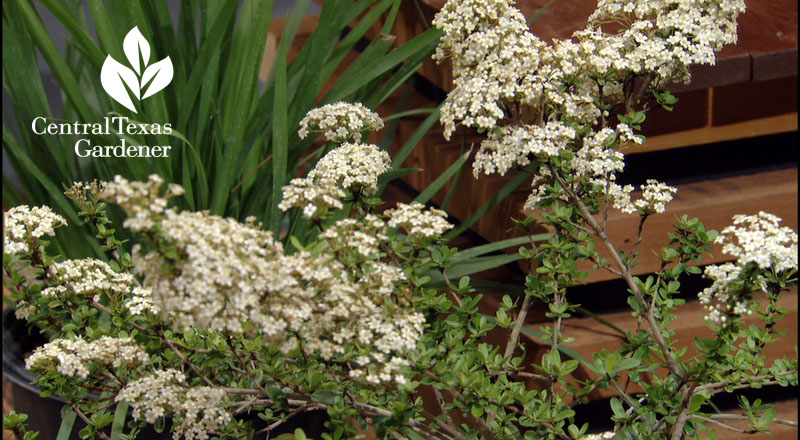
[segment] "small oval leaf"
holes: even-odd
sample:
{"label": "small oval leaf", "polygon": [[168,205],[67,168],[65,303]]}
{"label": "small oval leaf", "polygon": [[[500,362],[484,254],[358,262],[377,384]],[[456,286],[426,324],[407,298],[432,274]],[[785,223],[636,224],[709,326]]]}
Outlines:
{"label": "small oval leaf", "polygon": [[148,65],[150,53],[150,47],[149,43],[144,37],[138,29],[138,26],[136,26],[130,30],[123,41],[123,50],[130,64],[133,68],[138,76],[140,73],[140,54],[145,67]]}

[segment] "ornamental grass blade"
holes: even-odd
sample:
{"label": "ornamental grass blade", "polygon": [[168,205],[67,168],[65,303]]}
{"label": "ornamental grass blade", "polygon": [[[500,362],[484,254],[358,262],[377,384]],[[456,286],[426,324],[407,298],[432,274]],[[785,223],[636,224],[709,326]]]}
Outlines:
{"label": "ornamental grass blade", "polygon": [[98,119],[86,101],[80,86],[68,65],[58,50],[32,6],[29,2],[21,0],[15,0],[24,21],[35,43],[60,85],[62,90],[75,108],[83,121],[94,121]]}
{"label": "ornamental grass blade", "polygon": [[287,49],[282,41],[275,67],[275,89],[273,111],[272,163],[273,167],[272,186],[272,196],[269,202],[268,210],[269,228],[275,235],[279,236],[283,211],[277,207],[281,199],[282,189],[286,179],[286,167],[288,152],[288,119],[286,56]]}
{"label": "ornamental grass blade", "polygon": [[545,12],[546,12],[555,1],[556,0],[551,0],[530,17],[527,21],[527,25],[529,26],[533,23]]}
{"label": "ornamental grass blade", "polygon": [[123,401],[118,403],[116,408],[112,425],[110,440],[122,440],[125,426],[125,420],[126,420],[129,407],[128,403]]}
{"label": "ornamental grass blade", "polygon": [[506,249],[510,247],[518,246],[535,242],[548,240],[553,235],[549,233],[545,233],[513,238],[474,247],[459,252],[452,256],[450,261],[455,262],[464,261],[490,253]]}
{"label": "ornamental grass blade", "polygon": [[76,419],[77,415],[73,409],[72,409],[68,403],[61,409],[61,415],[62,421],[59,430],[57,434],[56,440],[69,440],[71,436]]}
{"label": "ornamental grass blade", "polygon": [[329,103],[341,100],[348,96],[375,79],[394,68],[413,55],[435,41],[438,41],[443,32],[436,28],[431,28],[386,55],[381,57],[377,62],[365,66],[357,72],[352,73],[353,80],[338,82],[322,100],[323,103]]}
{"label": "ornamental grass blade", "polygon": [[441,105],[433,110],[429,116],[423,121],[409,139],[394,156],[392,163],[392,169],[398,169],[412,152],[419,142],[427,133],[430,128],[439,120]]}
{"label": "ornamental grass blade", "polygon": [[[218,83],[219,63],[219,55],[229,34],[230,27],[234,24],[236,9],[235,2],[225,2],[220,5],[224,6],[210,25],[209,36],[203,39],[195,59],[180,101],[181,108],[185,110],[195,108],[195,104],[200,94],[201,89],[204,84],[214,84]],[[193,112],[189,111],[183,111],[179,114],[177,128],[182,131],[188,132],[186,126]],[[203,112],[197,109],[198,121],[207,121],[210,116],[207,111]]]}
{"label": "ornamental grass blade", "polygon": [[444,235],[444,239],[449,241],[461,234],[482,218],[491,209],[507,197],[518,187],[530,177],[524,173],[519,173],[507,183],[491,198],[467,219],[451,231]]}
{"label": "ornamental grass blade", "polygon": [[258,94],[258,78],[267,38],[272,8],[272,0],[254,0],[243,3],[229,48],[221,83],[219,112],[221,121],[221,149],[217,153],[218,164],[211,199],[211,212],[220,215],[224,214],[232,188],[239,180],[241,172],[240,166],[252,145],[246,142],[245,129]]}
{"label": "ornamental grass blade", "polygon": [[459,157],[453,164],[414,199],[413,202],[425,204],[437,193],[438,193],[451,178],[455,174],[463,167],[470,155],[472,150],[470,149]]}
{"label": "ornamental grass blade", "polygon": [[49,10],[70,33],[76,44],[72,45],[80,51],[95,70],[100,71],[106,55],[100,50],[92,39],[85,30],[85,27],[70,16],[68,12],[60,5],[53,0],[40,0],[43,5]]}

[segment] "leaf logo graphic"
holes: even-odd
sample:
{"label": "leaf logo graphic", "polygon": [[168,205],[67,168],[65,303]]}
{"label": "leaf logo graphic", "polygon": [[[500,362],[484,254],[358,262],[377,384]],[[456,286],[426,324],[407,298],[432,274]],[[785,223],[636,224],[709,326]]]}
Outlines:
{"label": "leaf logo graphic", "polygon": [[102,67],[100,77],[102,86],[108,95],[122,105],[137,114],[137,111],[129,92],[139,101],[149,97],[165,88],[171,81],[173,77],[173,66],[169,56],[157,62],[149,64],[150,54],[150,45],[138,29],[138,27],[133,27],[123,40],[123,50],[132,69],[118,62],[112,57],[108,55]]}

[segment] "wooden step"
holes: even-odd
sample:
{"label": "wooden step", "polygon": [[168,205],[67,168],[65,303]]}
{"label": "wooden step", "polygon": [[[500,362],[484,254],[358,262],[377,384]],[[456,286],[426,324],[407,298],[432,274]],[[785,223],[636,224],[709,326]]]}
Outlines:
{"label": "wooden step", "polygon": [[[634,269],[634,275],[656,272],[661,262],[649,249],[659,250],[670,241],[666,235],[674,230],[675,216],[687,215],[691,218],[698,217],[706,226],[707,230],[721,230],[732,223],[733,214],[755,214],[763,210],[783,218],[782,225],[798,230],[798,216],[797,167],[787,169],[714,179],[680,185],[674,200],[667,205],[667,212],[648,217],[643,229],[644,239],[640,245],[640,262]],[[639,221],[638,215],[625,214],[612,208],[609,212],[608,231],[610,239],[620,251],[632,252]],[[593,270],[591,264],[584,264],[579,269],[590,272],[587,283],[619,278],[615,275],[605,270]],[[702,265],[730,260],[730,256],[723,254],[720,246],[715,246],[712,257],[705,256]],[[609,258],[609,253],[599,242],[597,247],[604,258]],[[639,192],[634,192],[633,198],[639,198]],[[598,221],[602,221],[601,216],[597,216]]]}
{"label": "wooden step", "polygon": [[[563,336],[575,338],[574,342],[565,345],[587,359],[592,359],[592,354],[603,349],[614,351],[620,348],[624,336],[613,329],[593,318],[569,318],[562,323]],[[796,286],[784,293],[778,301],[779,306],[789,309],[784,318],[776,324],[776,329],[787,334],[780,336],[780,341],[767,346],[764,352],[768,365],[777,359],[785,357],[796,358],[795,348],[798,341],[797,327],[798,323],[798,295]],[[678,347],[688,347],[687,358],[693,357],[696,353],[693,340],[697,337],[710,338],[714,333],[708,328],[703,319],[707,312],[698,301],[692,299],[678,309],[677,318],[669,327],[677,331],[675,337]],[[637,318],[633,317],[631,312],[605,313],[601,316],[623,331],[635,331],[639,324]],[[549,350],[549,345],[544,341],[527,338],[536,353],[531,361],[540,362],[540,357]],[[604,390],[597,390],[588,397],[593,400],[615,396],[614,391]],[[594,373],[581,366],[576,373],[577,378],[597,377]],[[749,317],[744,321],[749,325],[761,323],[756,317]],[[761,302],[763,310],[767,302],[762,293],[755,298]],[[638,387],[631,386],[630,391],[634,393],[642,392]],[[667,374],[667,370],[659,370],[658,374],[662,377]],[[541,324],[529,325],[533,330],[538,330]],[[602,295],[615,294],[610,292],[597,292]],[[647,328],[647,324],[643,323],[641,328]],[[625,376],[620,381],[624,384]],[[627,294],[618,291],[616,294]]]}

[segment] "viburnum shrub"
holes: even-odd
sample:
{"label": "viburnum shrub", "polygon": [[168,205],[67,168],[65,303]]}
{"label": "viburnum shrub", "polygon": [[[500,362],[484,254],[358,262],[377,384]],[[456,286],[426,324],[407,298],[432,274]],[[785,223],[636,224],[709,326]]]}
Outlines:
{"label": "viburnum shrub", "polygon": [[[544,43],[529,32],[523,16],[506,0],[451,0],[433,21],[444,33],[436,59],[452,58],[455,85],[440,113],[448,137],[459,123],[488,133],[474,159],[475,175],[523,170],[533,174],[533,191],[526,204],[535,214],[518,222],[527,227],[536,221],[553,231],[547,241],[522,247],[519,254],[533,264],[520,299],[507,294],[493,317],[478,312],[481,299],[467,276],[451,280],[446,273],[464,254],[446,244],[441,235],[452,228],[445,212],[413,202],[380,211],[380,176],[392,169],[389,155],[377,146],[361,143],[363,132],[383,127],[379,116],[359,104],[336,103],[313,110],[301,123],[299,137],[319,130],[335,145],[307,174],[284,187],[280,210],[298,210],[312,225],[302,237],[289,236],[291,250],[258,223],[168,207],[170,198],[182,196],[182,188],[153,174],[146,183],[120,177],[108,182],[77,183],[66,192],[95,231],[109,259],[64,259],[47,253],[47,239],[68,224],[49,207],[14,206],[4,215],[4,278],[17,299],[17,312],[50,338],[26,360],[44,394],[59,394],[88,425],[80,435],[107,438],[106,427],[132,410],[130,423],[114,422],[110,436],[133,438],[146,423],[170,427],[176,438],[265,438],[284,421],[310,410],[325,409],[330,417],[326,439],[357,438],[367,431],[379,438],[458,440],[631,438],[644,439],[705,437],[721,427],[748,432],[766,432],[777,419],[774,406],[739,398],[746,415],[718,414],[710,400],[716,395],[766,385],[797,386],[797,358],[765,362],[764,349],[781,335],[774,327],[787,311],[777,306],[781,292],[797,282],[797,234],[768,213],[736,216],[723,232],[707,231],[699,220],[679,217],[667,244],[655,251],[662,263],[656,274],[633,277],[644,222],[663,211],[677,189],[650,179],[634,199],[632,187],[616,184],[614,175],[624,168],[623,146],[645,141],[639,132],[649,107],[675,105],[667,85],[689,78],[688,65],[714,62],[714,52],[736,40],[736,16],[745,10],[742,1],[601,1],[586,27],[568,40]],[[588,275],[577,268],[582,261],[625,279],[638,329],[627,333],[620,349],[569,359],[560,325],[577,307],[567,301],[566,291]],[[694,340],[695,355],[688,355],[688,342],[676,340],[672,323],[681,305],[681,278],[703,272],[695,264],[718,242],[732,261],[704,268],[711,287],[697,293],[713,336]],[[520,342],[526,316],[534,306],[546,309],[553,324],[542,329],[549,347],[539,364],[526,364]],[[611,390],[612,432],[575,422],[576,409],[595,389]],[[636,250],[621,253],[608,237],[607,210],[618,209],[641,218]],[[106,214],[110,202],[128,214],[123,226],[136,234],[131,253],[126,253]],[[25,434],[24,417],[3,420],[6,429]],[[501,345],[488,342],[487,333],[504,328],[508,339]],[[594,375],[582,381],[570,375],[582,364]],[[745,430],[725,424],[736,417],[749,422]],[[442,277],[445,289],[430,288],[431,276]],[[752,315],[761,325],[745,325],[743,317]],[[301,428],[288,438],[307,438]],[[256,413],[262,424],[242,418]],[[596,247],[607,248],[607,260]]]}

